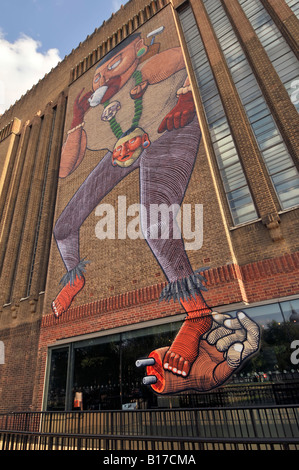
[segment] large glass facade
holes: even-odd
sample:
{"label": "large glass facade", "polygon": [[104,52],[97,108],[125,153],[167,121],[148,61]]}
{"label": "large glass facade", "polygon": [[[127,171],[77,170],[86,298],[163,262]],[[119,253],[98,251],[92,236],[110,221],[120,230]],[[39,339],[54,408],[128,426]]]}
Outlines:
{"label": "large glass facade", "polygon": [[[265,305],[250,307],[242,310],[260,326],[261,332],[261,347],[259,353],[250,361],[243,368],[238,375],[247,376],[252,380],[257,378],[261,379],[273,380],[278,373],[281,381],[293,374],[298,378],[298,365],[292,362],[292,343],[299,339],[299,300],[297,299],[292,301],[280,302]],[[233,315],[235,312],[229,312]]]}
{"label": "large glass facade", "polygon": [[[278,75],[285,87],[291,99],[293,91],[292,84],[299,79],[299,66],[297,58],[271,17],[262,4],[260,0],[238,0],[256,33]],[[298,111],[299,109],[299,102],[294,104]]]}
{"label": "large glass facade", "polygon": [[[98,410],[119,409],[128,407],[149,408],[157,406],[158,399],[148,386],[143,385],[142,380],[145,373],[145,369],[136,367],[136,360],[147,357],[150,352],[160,347],[170,345],[181,325],[181,320],[177,322],[137,329],[117,334],[97,337],[49,349],[47,390],[45,404],[45,410],[74,410],[74,399],[78,391],[82,395],[83,401],[82,410]],[[247,383],[255,383],[260,377],[275,381],[276,374],[280,374],[280,380],[288,374],[298,374],[298,365],[293,363],[291,359],[292,349],[292,342],[299,339],[299,299],[290,301],[278,302],[241,309],[246,313],[261,327],[262,337],[261,348],[258,354],[249,361],[233,378],[234,383],[246,376]],[[236,311],[225,312],[235,317]]]}
{"label": "large glass facade", "polygon": [[180,11],[180,19],[186,42],[197,81],[204,109],[219,170],[234,224],[237,225],[251,221],[257,218],[257,215],[253,201],[230,129],[221,100],[209,61],[204,48],[193,13],[189,6]]}
{"label": "large glass facade", "polygon": [[155,398],[148,388],[141,383],[145,373],[144,368],[136,368],[136,360],[147,357],[150,352],[162,346],[170,345],[182,322],[175,322],[131,331],[127,331],[120,334],[103,336],[69,344],[68,347],[51,348],[49,352],[49,373],[46,410],[73,409],[76,392],[82,393],[84,410],[92,410],[119,409],[128,404],[150,407],[155,404]]}
{"label": "large glass facade", "polygon": [[115,407],[115,401],[119,401],[121,392],[121,358],[120,335],[115,335],[84,342],[77,345],[73,350],[72,398],[74,399],[76,392],[81,392],[83,396],[83,407],[86,409],[101,409],[103,401],[108,404],[110,409]]}

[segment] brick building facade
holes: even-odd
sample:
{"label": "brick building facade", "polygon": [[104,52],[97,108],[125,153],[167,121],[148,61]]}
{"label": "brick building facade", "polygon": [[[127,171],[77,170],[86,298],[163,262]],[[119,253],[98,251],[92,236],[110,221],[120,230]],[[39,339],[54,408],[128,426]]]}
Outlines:
{"label": "brick building facade", "polygon": [[[131,0],[91,35],[0,118],[0,241],[1,288],[0,293],[0,340],[4,346],[5,358],[0,365],[0,411],[55,409],[72,409],[75,393],[83,392],[83,409],[118,408],[124,403],[137,401],[147,407],[155,395],[150,387],[141,384],[144,371],[136,368],[135,361],[162,347],[169,346],[182,326],[186,315],[193,316],[182,301],[161,301],[161,295],[172,281],[182,278],[184,258],[189,260],[191,272],[204,271],[206,292],[200,293],[211,310],[234,317],[242,309],[261,329],[261,336],[250,362],[244,360],[234,372],[252,377],[265,370],[272,372],[297,369],[290,359],[291,342],[297,338],[296,317],[299,313],[299,261],[298,240],[299,218],[298,137],[299,121],[298,10],[293,0],[170,0]],[[185,250],[179,263],[179,249],[146,241],[136,220],[136,205],[162,202],[163,190],[169,197],[183,191],[181,206],[193,223],[184,234]],[[136,121],[151,141],[131,166],[118,166],[122,159],[114,157],[113,140],[123,143],[124,132]],[[122,64],[125,49],[137,44],[135,82],[106,81],[104,93],[115,87],[103,105],[93,104],[100,82]],[[182,97],[192,92],[194,113],[188,122],[157,133],[158,125]],[[61,279],[83,264],[88,262],[84,268],[84,284],[61,312],[57,299],[62,291]],[[274,321],[282,329],[288,328],[288,341],[276,344],[264,338]],[[141,87],[148,76],[144,91],[132,101],[128,89]],[[193,153],[195,149],[193,165],[179,166],[185,154]],[[131,237],[123,231],[121,210],[125,210],[126,229],[131,222]],[[113,117],[102,114],[110,105],[118,106]],[[201,136],[196,145],[197,119]],[[174,160],[174,156],[184,144],[184,152]],[[148,64],[154,64],[158,63],[154,75]],[[112,207],[113,222],[106,216]],[[100,178],[97,168],[103,168],[104,177]],[[94,203],[90,202],[95,193],[100,195]],[[62,300],[72,297],[69,289]],[[219,380],[218,386],[224,386],[226,380]],[[156,155],[162,160],[155,166]]]}

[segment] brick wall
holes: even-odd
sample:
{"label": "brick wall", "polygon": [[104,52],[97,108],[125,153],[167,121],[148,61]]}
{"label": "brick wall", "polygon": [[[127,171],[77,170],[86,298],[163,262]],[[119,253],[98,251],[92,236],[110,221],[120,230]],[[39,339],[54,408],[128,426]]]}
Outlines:
{"label": "brick wall", "polygon": [[0,364],[0,412],[21,411],[32,409],[32,401],[34,386],[35,386],[34,379],[38,355],[38,342],[40,326],[40,321],[29,323],[24,323],[16,327],[1,330],[1,341],[3,341],[5,348],[5,364]]}

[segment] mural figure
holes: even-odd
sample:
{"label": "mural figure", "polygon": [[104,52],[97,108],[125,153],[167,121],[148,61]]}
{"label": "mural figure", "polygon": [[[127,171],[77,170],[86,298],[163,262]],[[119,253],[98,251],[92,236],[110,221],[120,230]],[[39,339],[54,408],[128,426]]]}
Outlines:
{"label": "mural figure", "polygon": [[150,353],[149,357],[145,359],[140,359],[135,362],[137,367],[145,366],[147,374],[143,381],[145,385],[150,385],[156,393],[168,395],[182,391],[191,390],[206,392],[222,385],[239,369],[243,367],[244,363],[258,351],[260,342],[260,331],[259,326],[244,313],[239,311],[235,319],[229,315],[212,312],[213,323],[209,331],[200,338],[197,345],[197,356],[193,363],[187,376],[177,370],[173,370],[177,365],[174,358],[172,367],[165,364],[165,359],[169,353],[168,347],[158,349]]}
{"label": "mural figure", "polygon": [[[87,148],[108,151],[79,188],[58,218],[54,230],[54,236],[67,272],[62,280],[63,287],[52,304],[54,315],[58,317],[67,311],[76,295],[84,288],[85,282],[84,274],[86,263],[79,253],[79,231],[83,222],[109,192],[124,178],[138,168],[140,179],[140,202],[147,210],[153,204],[181,205],[192,173],[200,142],[201,135],[191,89],[187,75],[181,48],[175,47],[159,52],[159,45],[154,42],[155,35],[163,31],[163,27],[153,33],[152,45],[147,46],[140,34],[133,34],[124,40],[101,60],[95,71],[91,90],[87,92],[81,91],[76,98],[73,107],[73,120],[61,153],[60,178],[65,178],[79,167]],[[174,300],[180,302],[186,313],[186,318],[171,347],[153,352],[147,372],[152,378],[148,380],[155,385],[156,392],[167,393],[189,388],[198,387],[195,381],[202,363],[208,364],[207,357],[217,356],[217,360],[233,362],[233,354],[221,349],[215,337],[226,339],[227,329],[217,321],[201,293],[206,289],[204,285],[203,269],[193,270],[185,250],[182,238],[174,237],[176,227],[175,214],[170,213],[169,236],[163,237],[164,225],[157,223],[158,237],[152,239],[149,235],[152,229],[148,211],[141,215],[141,225],[144,237],[167,279],[168,284],[161,294],[161,300]],[[259,341],[256,326],[253,322],[233,320],[236,328],[230,337],[242,344],[243,352],[235,362],[239,364],[257,350]],[[221,385],[228,377],[228,369],[219,367],[216,378],[209,367],[210,380],[216,386]]]}

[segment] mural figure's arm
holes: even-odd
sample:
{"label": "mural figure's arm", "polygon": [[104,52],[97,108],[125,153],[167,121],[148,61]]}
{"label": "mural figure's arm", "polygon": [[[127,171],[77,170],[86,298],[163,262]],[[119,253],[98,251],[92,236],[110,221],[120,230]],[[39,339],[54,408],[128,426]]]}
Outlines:
{"label": "mural figure's arm", "polygon": [[143,95],[148,86],[148,85],[152,85],[157,84],[167,79],[172,75],[177,72],[184,69],[185,65],[181,49],[180,47],[176,47],[164,51],[154,56],[144,63],[141,69],[142,75],[142,83],[138,85],[131,90],[131,98],[136,99]]}
{"label": "mural figure's arm", "polygon": [[[134,100],[142,96],[145,92],[148,86],[159,83],[168,78],[175,73],[185,68],[185,64],[181,48],[177,47],[175,48],[169,49],[157,54],[147,61],[142,68],[142,83],[138,85],[131,90],[131,95]],[[165,116],[158,129],[159,134],[167,130],[169,131],[184,127],[192,121],[195,115],[195,106],[189,81],[189,78],[187,77],[183,86],[177,91],[178,101],[174,108]]]}
{"label": "mural figure's arm", "polygon": [[186,390],[195,390],[201,392],[205,392],[222,385],[244,364],[244,362],[257,353],[260,345],[260,330],[258,325],[243,312],[238,312],[236,319],[226,315],[213,312],[213,324],[209,332],[200,340],[197,358],[193,364],[188,377],[183,377],[183,375],[175,375],[163,367],[164,356],[167,354],[168,348],[161,348],[152,352],[147,359],[136,361],[137,366],[147,366],[147,375],[144,379],[144,384],[149,384],[156,393],[163,394],[168,394]]}
{"label": "mural figure's arm", "polygon": [[73,110],[73,117],[70,130],[68,132],[67,138],[62,148],[59,177],[64,178],[66,177],[76,169],[83,159],[85,153],[87,140],[86,138],[86,134],[83,128],[84,124],[84,116],[90,105],[88,100],[92,93],[91,91],[81,96],[84,89],[82,89],[75,100]]}
{"label": "mural figure's arm", "polygon": [[162,133],[167,130],[169,131],[180,128],[184,127],[192,121],[195,115],[195,106],[189,78],[187,77],[184,84],[182,88],[177,91],[178,101],[172,110],[165,116],[160,125],[158,129],[158,133]]}
{"label": "mural figure's arm", "polygon": [[156,84],[168,78],[175,73],[185,68],[184,58],[180,47],[174,47],[157,54],[147,61],[142,68],[142,75],[143,81],[146,81],[150,85]]}

